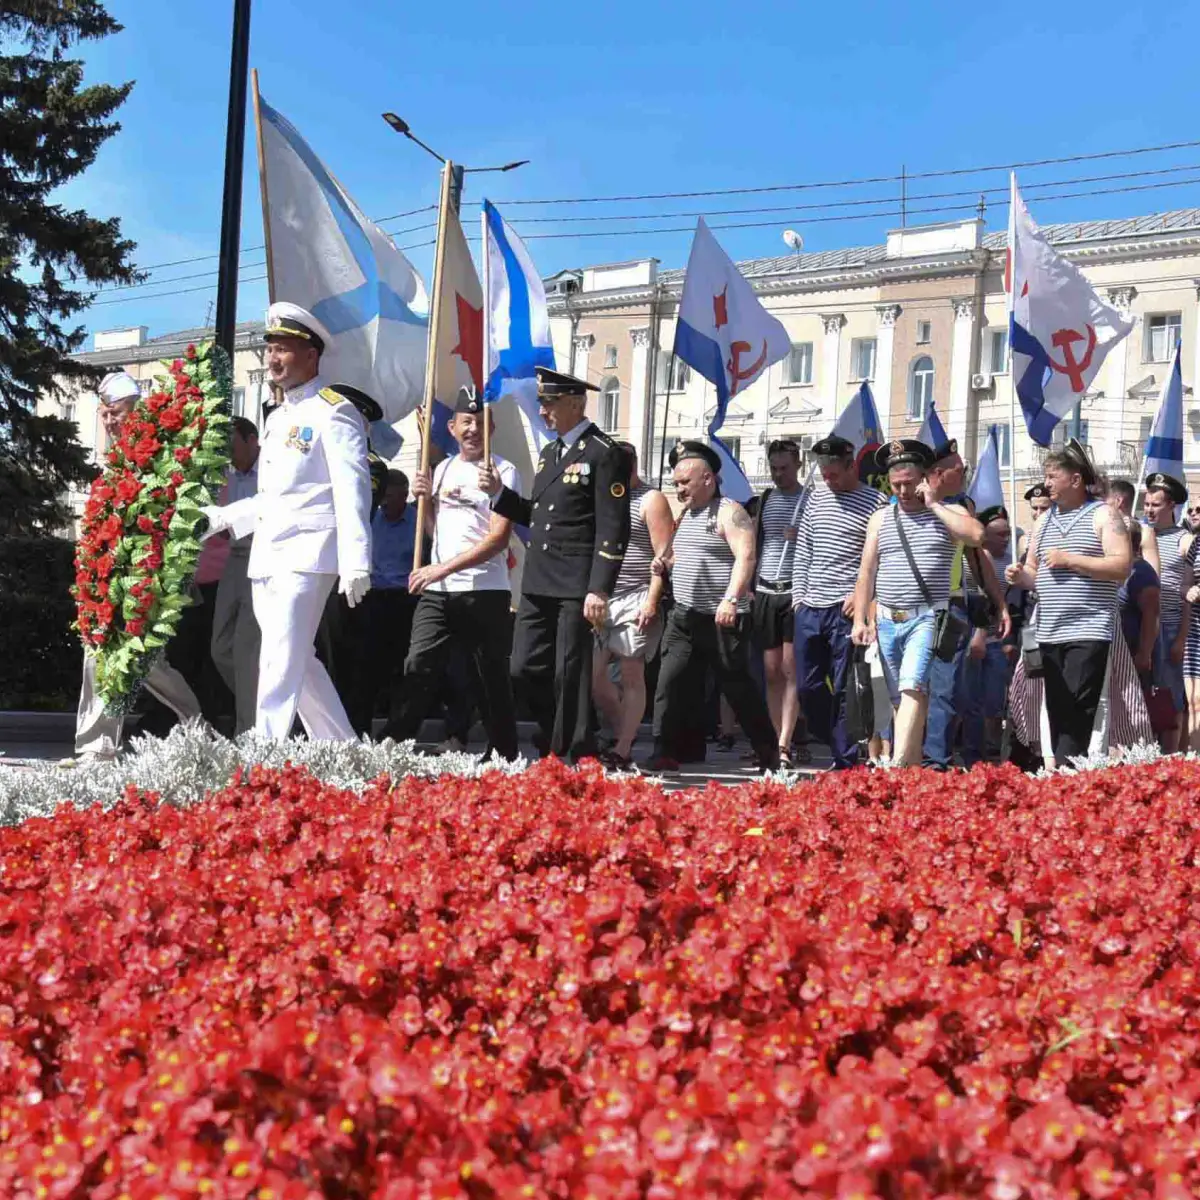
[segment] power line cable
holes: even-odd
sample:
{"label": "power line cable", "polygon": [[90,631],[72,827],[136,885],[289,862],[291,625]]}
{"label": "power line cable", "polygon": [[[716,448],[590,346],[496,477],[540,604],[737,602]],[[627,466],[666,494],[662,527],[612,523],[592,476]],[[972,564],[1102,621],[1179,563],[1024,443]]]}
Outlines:
{"label": "power line cable", "polygon": [[1006,171],[1163,152],[1200,146],[1200,141],[1182,141],[1153,146],[963,168],[958,168],[841,180],[743,188],[712,189],[699,191],[652,193],[596,197],[525,199],[507,200],[506,205],[611,203],[644,200],[695,198],[720,195],[753,194],[826,188],[860,186],[920,179],[939,178]]}

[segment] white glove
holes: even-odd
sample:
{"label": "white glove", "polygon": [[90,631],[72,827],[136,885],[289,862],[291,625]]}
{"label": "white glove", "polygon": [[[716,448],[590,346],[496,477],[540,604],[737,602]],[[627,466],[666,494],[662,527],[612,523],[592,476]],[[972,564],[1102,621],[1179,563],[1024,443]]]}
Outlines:
{"label": "white glove", "polygon": [[366,574],[342,577],[339,582],[339,593],[345,596],[349,607],[354,608],[359,604],[370,589],[371,585],[370,576]]}
{"label": "white glove", "polygon": [[208,527],[201,536],[201,541],[230,528],[230,523],[222,508],[218,506],[203,506],[201,510],[208,523]]}

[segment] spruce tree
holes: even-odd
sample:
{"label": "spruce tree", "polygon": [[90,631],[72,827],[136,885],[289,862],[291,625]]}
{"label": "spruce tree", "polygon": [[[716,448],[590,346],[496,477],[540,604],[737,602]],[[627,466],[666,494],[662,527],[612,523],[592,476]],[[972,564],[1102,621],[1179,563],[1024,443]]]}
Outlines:
{"label": "spruce tree", "polygon": [[61,381],[91,382],[97,372],[68,357],[82,347],[86,330],[71,319],[85,307],[98,285],[136,282],[140,277],[130,261],[135,244],[122,238],[118,219],[96,219],[83,210],[70,210],[54,200],[55,189],[80,176],[91,165],[104,142],[121,128],[112,118],[133,84],[84,86],[83,63],[69,55],[79,43],[102,38],[121,30],[99,0],[9,0],[0,12],[0,536],[54,531],[68,520],[65,489],[86,484],[95,475],[72,422],[35,415],[38,395],[54,394]]}

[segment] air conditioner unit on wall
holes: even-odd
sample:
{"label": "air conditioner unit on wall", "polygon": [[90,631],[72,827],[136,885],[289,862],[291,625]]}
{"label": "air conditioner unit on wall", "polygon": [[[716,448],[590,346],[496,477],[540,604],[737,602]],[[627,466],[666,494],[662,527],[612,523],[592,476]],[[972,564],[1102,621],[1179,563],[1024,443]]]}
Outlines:
{"label": "air conditioner unit on wall", "polygon": [[976,373],[972,375],[971,384],[972,388],[976,390],[985,390],[991,386],[993,377],[990,373]]}

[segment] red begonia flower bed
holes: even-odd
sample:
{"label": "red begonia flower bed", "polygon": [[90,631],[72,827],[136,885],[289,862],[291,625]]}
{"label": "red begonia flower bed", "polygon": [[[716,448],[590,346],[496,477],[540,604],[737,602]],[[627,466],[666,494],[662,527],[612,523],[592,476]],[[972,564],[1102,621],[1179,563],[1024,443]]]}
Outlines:
{"label": "red begonia flower bed", "polygon": [[258,1197],[262,1200],[369,1197],[838,1197],[1148,1197],[1182,1200],[1200,1193],[1200,993],[1200,764],[1169,762],[1040,781],[995,768],[955,778],[916,771],[835,776],[788,792],[775,785],[675,794],[544,763],[522,776],[378,783],[361,795],[324,786],[305,772],[252,770],[235,786],[186,811],[132,794],[113,812],[65,810],[0,834],[0,1196],[26,1198]]}

